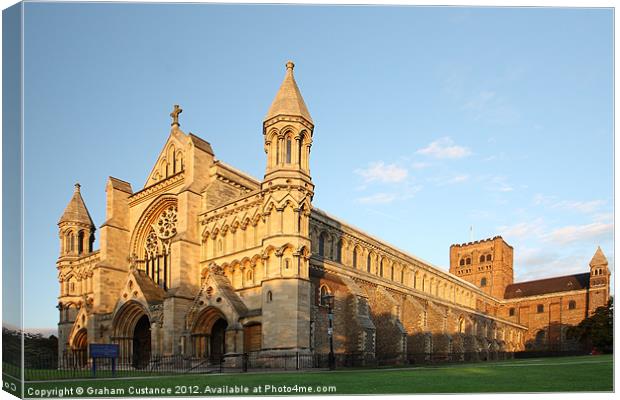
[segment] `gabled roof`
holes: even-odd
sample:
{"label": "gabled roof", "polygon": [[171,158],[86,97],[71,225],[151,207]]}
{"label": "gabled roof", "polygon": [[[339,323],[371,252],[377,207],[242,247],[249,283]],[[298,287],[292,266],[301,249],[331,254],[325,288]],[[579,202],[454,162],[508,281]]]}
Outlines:
{"label": "gabled roof", "polygon": [[58,223],[69,222],[74,222],[81,223],[89,225],[93,228],[95,226],[85,204],[80,192],[80,184],[76,182],[74,192],[72,197],[70,201],[64,211]]}
{"label": "gabled roof", "polygon": [[589,264],[591,266],[604,265],[608,265],[608,261],[604,254],[602,250],[599,245],[596,251],[591,260]]}
{"label": "gabled roof", "polygon": [[163,302],[164,297],[165,293],[164,289],[158,286],[152,279],[147,276],[145,272],[141,270],[136,269],[130,272],[133,276],[144,297],[148,304],[155,304]]}
{"label": "gabled roof", "polygon": [[286,63],[286,72],[285,77],[277,93],[265,118],[266,121],[279,115],[294,116],[300,116],[307,120],[308,122],[313,123],[312,119],[299,89],[293,76],[294,63],[290,61]]}
{"label": "gabled roof", "polygon": [[537,280],[525,282],[515,283],[507,286],[505,291],[504,298],[509,299],[526,297],[551,293],[585,289],[589,287],[590,277],[590,273],[582,273],[580,274],[570,275]]}

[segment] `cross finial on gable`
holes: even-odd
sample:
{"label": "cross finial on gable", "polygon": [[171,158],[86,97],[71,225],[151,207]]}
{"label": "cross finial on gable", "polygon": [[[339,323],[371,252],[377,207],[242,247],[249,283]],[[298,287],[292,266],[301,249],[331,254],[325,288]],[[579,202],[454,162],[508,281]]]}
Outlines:
{"label": "cross finial on gable", "polygon": [[182,113],[183,110],[181,109],[179,105],[174,105],[174,109],[170,114],[173,120],[171,126],[180,126],[179,121],[179,114]]}

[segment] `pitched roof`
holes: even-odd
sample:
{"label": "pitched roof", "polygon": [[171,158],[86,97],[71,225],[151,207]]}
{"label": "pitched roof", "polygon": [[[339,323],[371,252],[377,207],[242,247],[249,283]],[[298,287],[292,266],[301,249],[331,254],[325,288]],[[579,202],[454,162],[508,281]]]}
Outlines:
{"label": "pitched roof", "polygon": [[160,303],[164,301],[165,291],[155,283],[152,279],[147,276],[145,272],[141,270],[136,269],[131,272],[135,279],[137,284],[142,292],[146,300],[150,304]]}
{"label": "pitched roof", "polygon": [[504,298],[506,299],[519,298],[545,294],[584,289],[589,287],[590,273],[582,273],[580,274],[570,275],[517,283],[512,284],[507,286],[505,291]]}
{"label": "pitched roof", "polygon": [[80,187],[79,183],[76,183],[74,192],[72,197],[64,212],[59,221],[59,224],[65,222],[76,222],[90,225],[90,226],[94,227],[94,223],[87,209],[83,199],[80,192]]}
{"label": "pitched roof", "polygon": [[601,265],[607,265],[608,261],[603,252],[599,246],[596,251],[591,260],[589,264],[590,266]]}
{"label": "pitched roof", "polygon": [[286,63],[286,72],[285,77],[277,93],[265,118],[266,121],[278,115],[299,116],[305,118],[308,122],[313,123],[313,122],[293,75],[294,63],[290,61]]}

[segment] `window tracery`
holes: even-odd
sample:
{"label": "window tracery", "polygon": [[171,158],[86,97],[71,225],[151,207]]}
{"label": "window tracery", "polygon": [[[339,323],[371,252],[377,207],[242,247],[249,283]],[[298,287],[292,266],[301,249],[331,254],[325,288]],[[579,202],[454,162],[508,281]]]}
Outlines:
{"label": "window tracery", "polygon": [[177,205],[170,205],[162,211],[154,224],[152,224],[144,244],[145,256],[145,272],[155,283],[166,290],[169,286],[171,278],[170,275],[171,253],[170,249],[171,239],[177,234]]}

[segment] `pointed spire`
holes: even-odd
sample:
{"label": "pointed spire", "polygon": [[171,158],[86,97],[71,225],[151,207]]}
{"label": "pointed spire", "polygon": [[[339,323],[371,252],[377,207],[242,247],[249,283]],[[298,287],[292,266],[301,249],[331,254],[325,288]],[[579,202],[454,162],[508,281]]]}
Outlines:
{"label": "pointed spire", "polygon": [[74,186],[74,192],[72,197],[69,203],[65,209],[63,214],[59,221],[59,224],[65,222],[75,222],[90,225],[88,226],[94,227],[94,224],[85,204],[80,192],[81,186],[78,182]]}
{"label": "pointed spire", "polygon": [[265,122],[277,116],[282,115],[287,116],[302,117],[312,124],[313,122],[303,98],[294,78],[293,70],[295,65],[291,60],[286,63],[286,72],[285,77],[278,91],[264,120]]}
{"label": "pointed spire", "polygon": [[608,261],[599,245],[596,251],[589,264],[591,267],[593,266],[608,265]]}

